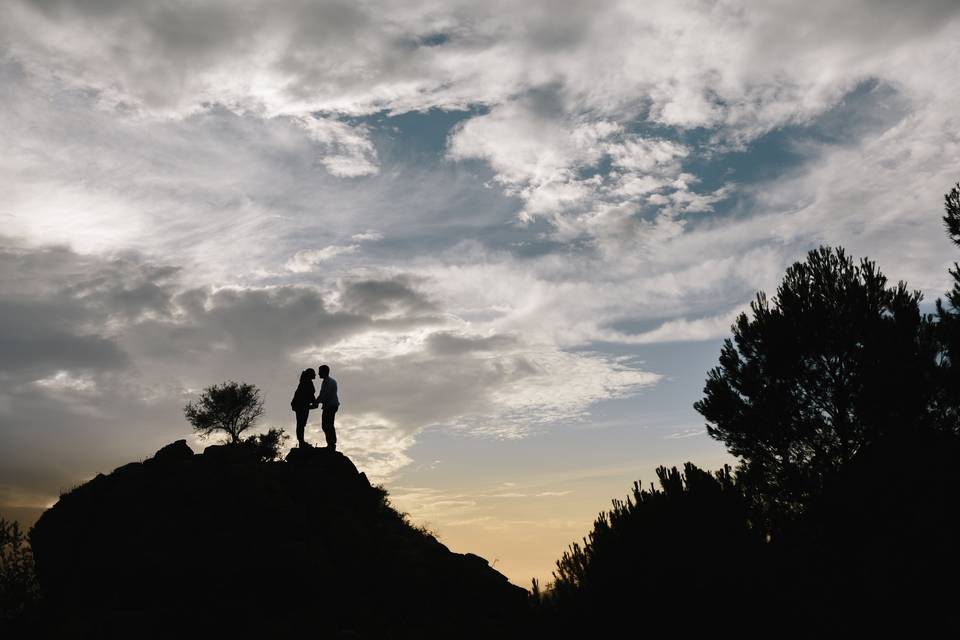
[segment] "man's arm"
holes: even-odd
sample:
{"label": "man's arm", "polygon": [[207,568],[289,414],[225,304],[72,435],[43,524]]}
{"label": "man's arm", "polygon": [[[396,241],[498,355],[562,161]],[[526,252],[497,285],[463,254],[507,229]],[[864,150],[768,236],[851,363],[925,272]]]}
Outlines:
{"label": "man's arm", "polygon": [[327,395],[329,392],[328,379],[324,378],[321,385],[319,392],[314,403],[318,406],[323,403],[327,399]]}

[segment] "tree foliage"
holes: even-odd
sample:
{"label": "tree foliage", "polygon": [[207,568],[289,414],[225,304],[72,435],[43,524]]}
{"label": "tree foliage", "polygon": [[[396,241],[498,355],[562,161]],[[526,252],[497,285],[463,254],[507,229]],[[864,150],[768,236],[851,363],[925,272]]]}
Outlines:
{"label": "tree foliage", "polygon": [[960,183],[957,183],[944,197],[945,213],[943,220],[947,230],[948,235],[957,246],[960,246]]}
{"label": "tree foliage", "polygon": [[768,506],[782,513],[794,512],[819,490],[825,476],[851,460],[865,445],[893,431],[915,428],[928,421],[938,356],[931,320],[919,312],[920,292],[909,291],[903,281],[892,287],[873,262],[865,259],[856,264],[843,250],[821,247],[789,268],[772,301],[761,291],[750,307],[750,316],[741,313],[733,327],[733,339],[724,341],[718,366],[708,373],[703,399],[693,405],[707,420],[707,433],[723,442],[742,462],[742,471],[749,477],[750,485]]}
{"label": "tree foliage", "polygon": [[0,623],[14,621],[26,615],[31,608],[37,604],[39,597],[39,588],[35,574],[33,557],[25,536],[21,531],[18,523],[0,518]]}
{"label": "tree foliage", "polygon": [[257,449],[259,459],[264,462],[278,461],[281,457],[281,449],[283,445],[290,437],[281,429],[271,428],[265,433],[257,434],[248,438],[243,442],[248,443]]}
{"label": "tree foliage", "polygon": [[[952,266],[953,287],[933,316],[920,313],[921,296],[901,282],[891,285],[871,260],[853,261],[843,250],[821,247],[790,267],[772,299],[759,292],[749,311],[739,316],[721,350],[719,366],[708,372],[703,398],[694,406],[707,419],[709,432],[742,461],[735,475],[727,468],[713,475],[687,464],[682,472],[658,468],[661,489],[634,487],[633,496],[598,517],[589,536],[563,554],[547,590],[534,582],[532,599],[548,637],[603,636],[642,629],[646,635],[683,630],[686,635],[815,637],[885,635],[955,636],[960,628],[960,615],[954,614],[955,589],[945,588],[960,569],[960,557],[954,539],[960,518],[953,506],[960,491],[960,436],[960,300],[960,264]],[[953,242],[960,247],[960,186],[946,194],[944,223]]]}
{"label": "tree foliage", "polygon": [[[960,266],[955,262],[949,272],[953,280],[952,289],[946,293],[947,305],[937,299],[938,332],[942,351],[942,378],[938,387],[938,406],[943,424],[952,431],[960,432]],[[945,195],[944,202],[945,213],[943,219],[948,235],[956,246],[960,246],[960,182]]]}
{"label": "tree foliage", "polygon": [[185,417],[197,432],[205,436],[221,431],[229,435],[232,443],[238,443],[242,432],[252,427],[263,412],[263,401],[261,392],[255,385],[230,381],[205,388],[197,400],[188,402],[184,408]]}

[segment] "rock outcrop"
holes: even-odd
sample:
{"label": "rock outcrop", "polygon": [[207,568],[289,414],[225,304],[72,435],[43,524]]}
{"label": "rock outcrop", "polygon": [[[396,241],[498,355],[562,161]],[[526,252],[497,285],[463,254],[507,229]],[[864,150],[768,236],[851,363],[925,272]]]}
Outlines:
{"label": "rock outcrop", "polygon": [[38,522],[31,535],[39,577],[51,611],[51,632],[64,637],[165,637],[206,633],[215,636],[409,638],[511,637],[523,632],[528,596],[476,555],[454,553],[391,507],[384,489],[372,486],[345,455],[323,449],[291,450],[286,462],[261,462],[219,446],[195,456],[184,441],[177,441],[142,463],[131,463],[96,478],[65,495]]}

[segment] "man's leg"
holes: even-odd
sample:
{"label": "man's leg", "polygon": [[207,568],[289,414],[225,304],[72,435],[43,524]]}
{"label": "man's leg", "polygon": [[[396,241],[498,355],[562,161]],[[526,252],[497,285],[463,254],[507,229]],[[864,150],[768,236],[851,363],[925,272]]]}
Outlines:
{"label": "man's leg", "polygon": [[336,447],[337,440],[335,428],[335,416],[337,409],[328,409],[324,408],[322,411],[321,422],[326,439],[327,445],[330,449],[335,449]]}

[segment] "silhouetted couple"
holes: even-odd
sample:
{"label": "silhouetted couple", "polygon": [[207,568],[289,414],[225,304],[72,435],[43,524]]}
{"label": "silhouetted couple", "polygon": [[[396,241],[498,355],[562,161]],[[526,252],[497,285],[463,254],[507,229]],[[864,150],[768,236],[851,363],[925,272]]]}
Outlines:
{"label": "silhouetted couple", "polygon": [[[330,368],[326,365],[321,365],[316,372],[310,367],[301,373],[298,386],[290,406],[296,414],[296,434],[299,447],[311,446],[305,441],[304,432],[310,410],[322,406],[321,425],[326,438],[327,448],[333,452],[336,448],[335,415],[340,405],[337,392],[337,381],[329,376]],[[315,387],[313,381],[318,375],[322,380],[320,391],[315,397]]]}

